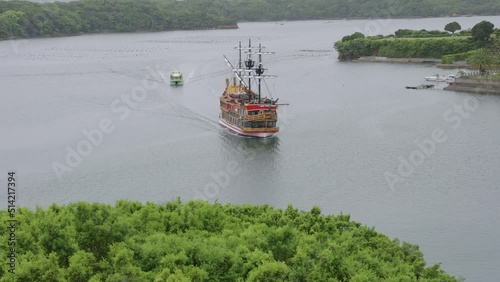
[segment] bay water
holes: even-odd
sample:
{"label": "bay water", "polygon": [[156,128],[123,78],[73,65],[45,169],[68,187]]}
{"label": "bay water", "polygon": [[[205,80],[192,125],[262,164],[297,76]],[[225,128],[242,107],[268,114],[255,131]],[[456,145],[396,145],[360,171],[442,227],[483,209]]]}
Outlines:
{"label": "bay water", "polygon": [[[81,201],[112,203],[119,199],[157,202],[198,199],[238,204],[268,204],[282,209],[290,204],[304,211],[318,205],[324,214],[350,214],[351,218],[391,237],[418,244],[429,264],[442,263],[442,268],[452,275],[465,277],[467,281],[497,281],[500,271],[500,96],[442,91],[445,84],[436,84],[435,89],[408,90],[404,87],[422,84],[425,76],[435,74],[455,74],[457,70],[440,70],[431,65],[419,65],[339,62],[332,44],[346,35],[358,31],[368,34],[389,34],[401,28],[420,29],[443,29],[447,22],[458,21],[464,30],[485,19],[500,27],[500,17],[465,17],[461,18],[391,19],[242,23],[234,30],[178,31],[152,33],[102,34],[40,39],[9,40],[0,42],[0,172],[4,180],[8,171],[15,170],[18,177],[18,205],[32,208]],[[230,73],[222,55],[235,62],[237,41],[247,44],[249,38],[276,53],[265,57],[266,74],[277,74],[278,78],[267,81],[263,88],[264,95],[290,104],[279,109],[281,131],[277,137],[263,140],[243,138],[232,134],[218,124],[219,105],[218,98]],[[176,69],[184,73],[184,87],[173,88],[168,85],[168,74]],[[2,192],[0,207],[7,207],[6,192]]]}

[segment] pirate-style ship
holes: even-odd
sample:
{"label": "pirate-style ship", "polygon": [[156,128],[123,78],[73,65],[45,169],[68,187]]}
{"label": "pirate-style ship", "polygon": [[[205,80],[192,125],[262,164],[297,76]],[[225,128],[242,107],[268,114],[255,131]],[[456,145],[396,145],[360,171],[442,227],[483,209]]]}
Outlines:
{"label": "pirate-style ship", "polygon": [[[265,70],[262,63],[262,55],[267,54],[272,54],[272,52],[262,52],[263,47],[260,43],[258,47],[253,47],[250,40],[247,48],[242,46],[240,41],[238,48],[239,58],[235,68],[225,56],[224,57],[231,69],[232,79],[227,78],[225,91],[220,97],[220,106],[221,112],[219,118],[219,123],[239,135],[250,137],[264,138],[272,136],[279,132],[279,128],[277,125],[278,117],[277,109],[278,109],[277,99],[262,97],[261,92],[261,84],[263,79],[276,77],[271,75],[264,75]],[[256,92],[251,89],[253,81],[258,85]],[[242,59],[242,51],[246,52],[246,60]],[[253,56],[257,56],[257,61],[253,60]]]}

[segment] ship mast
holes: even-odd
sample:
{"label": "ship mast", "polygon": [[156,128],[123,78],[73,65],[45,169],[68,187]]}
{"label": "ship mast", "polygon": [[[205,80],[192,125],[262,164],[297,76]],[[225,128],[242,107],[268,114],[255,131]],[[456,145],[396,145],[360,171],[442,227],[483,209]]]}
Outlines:
{"label": "ship mast", "polygon": [[[241,41],[239,41],[239,45],[238,47],[239,53],[238,70],[238,76],[241,77],[242,63],[242,52],[241,52],[242,50]],[[239,86],[241,92],[242,85],[241,78],[239,81]]]}
{"label": "ship mast", "polygon": [[255,70],[256,73],[258,77],[258,100],[260,104],[261,98],[261,84],[262,74],[264,73],[264,69],[262,66],[262,47],[260,42],[259,45],[259,53],[258,59],[259,57],[258,66]]}
{"label": "ship mast", "polygon": [[[275,75],[263,75],[265,69],[262,63],[262,54],[274,54],[274,52],[263,52],[262,49],[264,48],[260,43],[258,47],[252,47],[251,43],[251,39],[249,39],[248,47],[243,47],[240,40],[238,47],[234,48],[239,50],[239,56],[237,68],[234,68],[227,58],[224,56],[226,62],[232,69],[234,74],[239,80],[240,91],[244,85],[246,88],[249,101],[252,95],[251,87],[252,79],[253,78],[257,80],[258,92],[257,90],[258,99],[258,103],[261,104],[261,80],[268,78],[275,78]],[[252,59],[252,55],[258,55],[258,64],[255,68],[256,61]],[[242,50],[246,50],[247,56],[246,60],[243,60],[242,55]],[[248,78],[248,85],[244,80],[244,78]],[[247,99],[248,98],[243,98],[242,103]],[[256,52],[252,52],[253,49]]]}
{"label": "ship mast", "polygon": [[[254,65],[255,65],[255,61],[252,60],[252,54],[251,39],[249,39],[248,54],[248,58],[245,62],[245,66],[250,74],[253,69]],[[251,75],[249,75],[248,78],[248,94],[250,97],[251,91]]]}

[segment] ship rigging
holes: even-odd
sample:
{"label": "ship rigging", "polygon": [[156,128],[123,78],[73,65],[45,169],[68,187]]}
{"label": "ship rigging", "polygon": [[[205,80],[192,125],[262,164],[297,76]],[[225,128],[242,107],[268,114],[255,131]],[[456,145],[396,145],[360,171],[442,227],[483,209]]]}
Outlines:
{"label": "ship rigging", "polygon": [[[237,134],[244,136],[263,138],[270,137],[279,132],[279,127],[277,126],[278,116],[277,110],[279,105],[285,105],[277,103],[278,99],[274,100],[266,97],[262,97],[262,80],[277,77],[274,75],[264,75],[266,70],[263,65],[262,55],[273,54],[273,52],[262,52],[263,47],[260,43],[258,47],[251,46],[251,39],[247,47],[243,47],[240,41],[237,48],[239,54],[237,68],[232,65],[225,55],[224,58],[231,70],[232,79],[226,78],[226,87],[219,99],[221,112],[219,116],[219,123]],[[257,84],[257,91],[252,91],[252,80],[256,80]],[[245,60],[241,57],[244,50],[247,55]],[[257,56],[257,60],[254,60],[253,56]]]}

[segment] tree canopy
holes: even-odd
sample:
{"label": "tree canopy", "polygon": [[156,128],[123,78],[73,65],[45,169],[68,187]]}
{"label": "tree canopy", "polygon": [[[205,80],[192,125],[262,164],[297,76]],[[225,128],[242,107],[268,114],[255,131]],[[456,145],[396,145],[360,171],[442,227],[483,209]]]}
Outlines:
{"label": "tree canopy", "polygon": [[335,42],[334,47],[339,53],[339,59],[355,59],[364,56],[380,56],[394,58],[441,58],[446,55],[452,54],[465,53],[477,48],[472,41],[466,38],[459,38],[455,39],[445,38],[434,38],[434,36],[423,38],[398,38],[393,35],[385,36],[375,36],[361,37],[351,40],[342,40]]}
{"label": "tree canopy", "polygon": [[359,32],[356,32],[350,35],[344,36],[342,39],[343,42],[348,41],[349,41],[360,38],[364,38],[365,36],[365,35]]}
{"label": "tree canopy", "polygon": [[[264,21],[363,18],[375,17],[384,18],[417,17],[430,17],[460,15],[495,15],[500,14],[499,0],[483,0],[469,1],[463,0],[419,1],[415,0],[405,1],[383,0],[354,1],[350,0],[230,0],[143,0],[139,1],[127,0],[80,0],[80,1],[46,3],[35,3],[27,1],[0,1],[0,15],[9,11],[0,21],[0,38],[65,35],[83,32],[105,32],[159,31],[177,29],[203,29],[223,27],[235,27],[238,21]],[[22,12],[26,16],[13,16],[12,12]]]}
{"label": "tree canopy", "polygon": [[472,38],[473,40],[479,43],[487,43],[491,38],[491,34],[493,33],[494,29],[494,24],[488,21],[481,21],[481,22],[477,24],[472,28],[471,32]]}
{"label": "tree canopy", "polygon": [[461,30],[461,26],[458,22],[454,21],[454,22],[449,23],[445,25],[444,30],[451,32],[453,35],[456,31]]}
{"label": "tree canopy", "polygon": [[[458,280],[443,271],[438,264],[428,267],[418,246],[387,237],[371,228],[350,220],[349,215],[322,215],[319,207],[313,207],[308,213],[289,206],[283,210],[267,206],[235,205],[192,201],[185,203],[178,201],[161,204],[133,202],[121,200],[114,206],[104,204],[80,202],[66,205],[52,205],[46,209],[38,208],[34,210],[20,208],[17,213],[16,250],[18,262],[15,275],[7,272],[8,264],[2,262],[0,269],[0,282],[31,281],[236,281],[431,281],[449,282]],[[0,239],[7,243],[9,235],[8,228],[0,228]],[[0,256],[6,258],[9,251],[7,244],[0,244]],[[2,226],[7,226],[8,213],[2,209],[0,219]]]}
{"label": "tree canopy", "polygon": [[186,29],[206,29],[224,27],[236,27],[236,19],[229,13],[221,14],[225,11],[205,1],[200,0],[188,1],[163,1],[145,0],[141,1],[125,0],[82,0],[65,3],[59,2],[42,4],[22,1],[0,1],[0,38],[67,35],[80,33],[113,32],[156,31]]}
{"label": "tree canopy", "polygon": [[485,74],[487,69],[494,66],[496,64],[496,60],[498,60],[498,57],[493,56],[489,51],[483,48],[482,48],[475,51],[467,58],[467,62],[471,67],[479,70],[481,74]]}
{"label": "tree canopy", "polygon": [[[430,58],[441,59],[442,64],[450,64],[457,60],[465,60],[477,50],[483,48],[487,48],[492,55],[496,55],[500,49],[500,41],[497,35],[500,35],[500,29],[494,29],[494,25],[490,22],[486,21],[482,21],[470,29],[461,31],[454,37],[454,32],[461,29],[460,23],[456,22],[448,23],[445,27],[446,30],[453,33],[452,36],[447,32],[436,30],[421,30],[399,29],[394,34],[384,36],[380,35],[363,37],[365,36],[360,33],[345,36],[339,41],[335,42],[334,47],[339,53],[339,59],[356,59],[362,56],[380,56],[394,58]],[[491,34],[496,34],[493,39]],[[471,63],[478,60],[472,59]]]}

